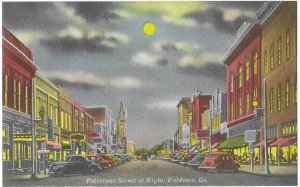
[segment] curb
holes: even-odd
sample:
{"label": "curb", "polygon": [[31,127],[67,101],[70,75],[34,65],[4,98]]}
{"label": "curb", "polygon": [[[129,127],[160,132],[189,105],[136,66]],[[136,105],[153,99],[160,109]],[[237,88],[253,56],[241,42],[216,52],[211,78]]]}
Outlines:
{"label": "curb", "polygon": [[268,175],[259,173],[255,173],[247,171],[239,170],[240,173],[243,173],[252,175],[256,176],[271,177],[281,177],[292,176],[296,176],[297,178],[297,174],[289,174],[291,175],[287,174],[272,174]]}

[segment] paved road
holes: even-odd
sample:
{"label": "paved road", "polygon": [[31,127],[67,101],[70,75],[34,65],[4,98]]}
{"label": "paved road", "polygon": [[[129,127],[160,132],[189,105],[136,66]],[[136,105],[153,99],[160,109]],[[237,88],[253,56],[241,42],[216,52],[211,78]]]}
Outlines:
{"label": "paved road", "polygon": [[3,186],[80,186],[120,186],[124,185],[131,186],[139,186],[143,185],[150,186],[208,186],[210,185],[217,186],[244,185],[242,186],[254,185],[258,186],[262,185],[266,186],[270,185],[271,186],[297,185],[297,176],[275,177],[256,176],[244,173],[232,173],[228,172],[216,173],[208,173],[168,162],[157,160],[150,160],[148,161],[132,161],[123,165],[114,168],[106,169],[94,175],[80,175],[76,176],[50,177],[42,180],[34,181],[3,181]]}

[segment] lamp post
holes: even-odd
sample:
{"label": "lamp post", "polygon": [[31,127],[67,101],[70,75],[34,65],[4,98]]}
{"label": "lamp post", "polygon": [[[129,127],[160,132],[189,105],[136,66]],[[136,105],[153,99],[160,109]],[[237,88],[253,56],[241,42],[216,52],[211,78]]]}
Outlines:
{"label": "lamp post", "polygon": [[258,103],[255,99],[253,102],[254,109],[254,113],[258,114],[257,113],[257,110],[259,110],[263,111],[264,115],[264,152],[265,170],[265,174],[268,175],[270,174],[268,163],[268,152],[267,135],[267,111],[266,113],[267,108],[267,104],[266,100],[267,96],[266,83],[266,79],[264,79],[263,83],[264,83],[263,87],[264,89],[264,93],[263,100],[264,104],[263,108],[256,108],[258,105]]}
{"label": "lamp post", "polygon": [[42,106],[39,112],[39,114],[40,118],[38,118],[32,119],[32,129],[31,133],[32,139],[32,174],[31,178],[33,179],[36,178],[35,166],[36,156],[36,148],[35,143],[36,145],[35,138],[36,135],[35,130],[35,122],[39,122],[43,123],[43,118],[45,114],[45,111],[44,106]]}

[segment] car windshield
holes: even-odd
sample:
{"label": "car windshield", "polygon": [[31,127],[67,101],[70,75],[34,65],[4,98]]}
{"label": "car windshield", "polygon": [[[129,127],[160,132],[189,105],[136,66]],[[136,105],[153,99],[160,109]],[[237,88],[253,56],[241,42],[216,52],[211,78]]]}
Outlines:
{"label": "car windshield", "polygon": [[72,157],[66,157],[66,161],[69,162],[73,161],[72,160]]}

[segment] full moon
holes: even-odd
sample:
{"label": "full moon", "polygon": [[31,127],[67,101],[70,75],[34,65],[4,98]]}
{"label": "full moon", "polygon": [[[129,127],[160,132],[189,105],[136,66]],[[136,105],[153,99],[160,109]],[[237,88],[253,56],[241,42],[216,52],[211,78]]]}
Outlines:
{"label": "full moon", "polygon": [[143,25],[143,29],[142,30],[144,34],[150,36],[154,34],[155,30],[155,25],[151,22],[145,22]]}

